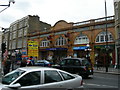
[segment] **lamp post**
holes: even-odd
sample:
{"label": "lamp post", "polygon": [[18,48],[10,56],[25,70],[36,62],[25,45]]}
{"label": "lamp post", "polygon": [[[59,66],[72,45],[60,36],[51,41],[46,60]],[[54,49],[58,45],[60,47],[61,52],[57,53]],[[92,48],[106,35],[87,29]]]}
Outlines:
{"label": "lamp post", "polygon": [[15,1],[13,0],[9,0],[9,3],[6,5],[0,5],[1,6],[5,6],[7,8],[4,8],[4,9],[0,11],[0,13],[7,9],[9,6],[10,8],[11,3],[13,3],[14,5]]}
{"label": "lamp post", "polygon": [[106,36],[105,37],[106,45],[105,50],[106,48],[105,52],[106,50],[106,63],[105,68],[106,66],[106,72],[108,72],[108,48],[109,50],[108,45],[108,37],[107,24],[107,11],[106,0],[105,1],[105,19],[106,23],[105,26]]}

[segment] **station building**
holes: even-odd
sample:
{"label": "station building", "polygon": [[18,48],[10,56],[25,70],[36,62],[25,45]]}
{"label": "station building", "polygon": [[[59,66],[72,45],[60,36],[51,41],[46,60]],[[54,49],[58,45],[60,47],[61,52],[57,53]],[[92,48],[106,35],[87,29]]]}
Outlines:
{"label": "station building", "polygon": [[55,23],[55,25],[50,28],[46,28],[46,30],[41,30],[43,31],[36,30],[36,32],[31,34],[29,34],[27,35],[28,39],[28,43],[30,41],[37,41],[38,43],[38,59],[46,59],[53,58],[51,59],[55,62],[57,62],[63,58],[70,56],[71,57],[90,57],[92,64],[94,65],[96,61],[97,60],[99,59],[102,63],[102,65],[105,65],[106,61],[106,57],[108,57],[108,63],[113,65],[116,63],[115,54],[115,23],[114,16],[108,16],[110,17],[105,17],[96,19],[86,20],[88,21],[77,22],[75,23],[71,22],[69,23],[63,20],[61,20]]}

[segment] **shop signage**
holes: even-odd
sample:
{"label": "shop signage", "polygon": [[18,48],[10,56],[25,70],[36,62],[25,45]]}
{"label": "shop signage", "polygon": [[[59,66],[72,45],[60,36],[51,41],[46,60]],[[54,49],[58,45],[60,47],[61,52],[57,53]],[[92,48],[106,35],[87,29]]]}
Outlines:
{"label": "shop signage", "polygon": [[46,48],[46,50],[67,50],[67,48]]}
{"label": "shop signage", "polygon": [[[94,48],[106,48],[106,45],[95,45]],[[113,44],[109,45],[108,44],[108,48],[114,48],[115,46],[115,44],[111,45]]]}
{"label": "shop signage", "polygon": [[73,47],[73,50],[84,50],[88,48],[87,46],[82,46],[78,47]]}
{"label": "shop signage", "polygon": [[36,41],[28,41],[28,57],[33,56],[34,57],[38,57],[38,42]]}

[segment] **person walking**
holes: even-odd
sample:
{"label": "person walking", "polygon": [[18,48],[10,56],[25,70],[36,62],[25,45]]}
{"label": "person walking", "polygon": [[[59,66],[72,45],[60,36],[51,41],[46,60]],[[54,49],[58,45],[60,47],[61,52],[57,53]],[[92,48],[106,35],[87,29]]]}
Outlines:
{"label": "person walking", "polygon": [[34,65],[34,61],[32,56],[31,55],[28,61],[27,59],[27,66],[33,66]]}
{"label": "person walking", "polygon": [[21,62],[20,67],[26,67],[27,66],[27,62],[26,58],[23,58]]}
{"label": "person walking", "polygon": [[3,64],[3,71],[4,75],[5,75],[10,72],[11,62],[11,61],[9,56],[8,55],[6,59],[4,59]]}

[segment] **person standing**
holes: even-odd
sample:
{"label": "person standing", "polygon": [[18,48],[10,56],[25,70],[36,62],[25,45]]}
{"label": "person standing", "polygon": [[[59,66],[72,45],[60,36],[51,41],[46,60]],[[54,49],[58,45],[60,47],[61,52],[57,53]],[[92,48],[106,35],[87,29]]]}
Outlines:
{"label": "person standing", "polygon": [[20,67],[26,67],[27,66],[27,62],[26,58],[23,58],[21,62]]}

